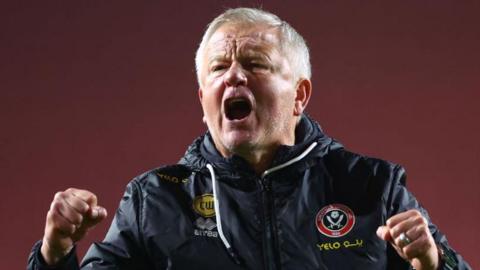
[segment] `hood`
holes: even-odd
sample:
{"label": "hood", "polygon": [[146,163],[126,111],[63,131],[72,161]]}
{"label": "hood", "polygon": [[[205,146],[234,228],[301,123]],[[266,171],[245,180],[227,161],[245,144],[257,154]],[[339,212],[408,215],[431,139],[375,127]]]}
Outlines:
{"label": "hood", "polygon": [[[221,172],[228,174],[232,177],[235,172],[240,172],[248,174],[254,174],[255,172],[248,162],[240,156],[234,155],[228,158],[224,158],[216,149],[209,131],[196,139],[188,148],[184,156],[178,163],[189,167],[195,171],[204,170],[206,164],[210,163]],[[309,155],[322,156],[330,150],[343,147],[341,144],[324,134],[319,124],[304,113],[295,129],[295,144],[292,146],[281,145],[277,151],[272,162],[271,167],[281,164],[299,155],[313,143],[317,141],[318,145],[315,148]]]}

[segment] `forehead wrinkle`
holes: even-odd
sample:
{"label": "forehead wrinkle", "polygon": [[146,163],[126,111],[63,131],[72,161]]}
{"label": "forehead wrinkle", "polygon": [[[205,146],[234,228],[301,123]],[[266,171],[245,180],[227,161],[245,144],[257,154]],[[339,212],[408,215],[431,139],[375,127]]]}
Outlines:
{"label": "forehead wrinkle", "polygon": [[209,55],[208,60],[208,62],[210,62],[221,59],[227,59],[231,57],[232,53],[235,53],[236,49],[236,41],[233,36],[229,35],[226,36],[217,40],[212,41],[210,45],[208,46],[207,53]]}
{"label": "forehead wrinkle", "polygon": [[269,31],[260,31],[256,32],[248,31],[246,32],[238,31],[214,34],[211,39],[208,46],[208,57],[207,59],[208,63],[218,60],[231,60],[235,57],[244,58],[257,58],[270,60],[271,59],[270,55],[275,52],[279,53],[281,50],[281,45],[278,39],[278,33]]}
{"label": "forehead wrinkle", "polygon": [[261,32],[243,36],[238,39],[238,47],[237,52],[240,54],[251,57],[251,56],[255,57],[266,58],[270,59],[269,55],[278,50],[278,43],[275,39],[275,35],[271,33],[264,33]]}
{"label": "forehead wrinkle", "polygon": [[272,48],[267,48],[263,46],[257,45],[252,45],[254,46],[249,46],[241,47],[237,50],[237,54],[239,58],[260,59],[272,60],[270,56],[272,52]]}

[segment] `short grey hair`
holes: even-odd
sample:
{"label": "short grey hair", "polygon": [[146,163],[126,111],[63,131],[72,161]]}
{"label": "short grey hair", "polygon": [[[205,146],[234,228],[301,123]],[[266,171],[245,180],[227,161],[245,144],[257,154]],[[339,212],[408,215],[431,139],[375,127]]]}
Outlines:
{"label": "short grey hair", "polygon": [[301,78],[311,79],[311,66],[308,46],[303,38],[294,28],[274,14],[263,10],[252,8],[236,8],[229,9],[215,18],[208,26],[203,36],[200,44],[196,52],[195,59],[196,70],[198,83],[201,87],[200,70],[202,66],[203,56],[208,42],[212,35],[224,24],[265,24],[280,29],[281,36],[280,37],[283,50],[292,66],[295,83]]}

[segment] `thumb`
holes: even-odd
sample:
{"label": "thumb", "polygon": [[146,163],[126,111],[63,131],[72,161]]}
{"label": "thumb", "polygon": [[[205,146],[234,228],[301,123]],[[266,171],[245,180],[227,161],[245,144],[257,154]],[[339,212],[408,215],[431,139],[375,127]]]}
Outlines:
{"label": "thumb", "polygon": [[81,226],[77,228],[77,229],[71,238],[73,242],[76,242],[80,240],[85,236],[88,231],[107,217],[107,212],[105,208],[98,206],[92,206],[86,214]]}
{"label": "thumb", "polygon": [[376,233],[379,238],[386,241],[390,241],[392,237],[391,237],[389,229],[387,226],[379,226],[377,229]]}
{"label": "thumb", "polygon": [[107,210],[104,208],[100,206],[93,206],[91,210],[89,214],[90,214],[89,217],[90,218],[92,223],[95,224],[99,223],[107,217]]}

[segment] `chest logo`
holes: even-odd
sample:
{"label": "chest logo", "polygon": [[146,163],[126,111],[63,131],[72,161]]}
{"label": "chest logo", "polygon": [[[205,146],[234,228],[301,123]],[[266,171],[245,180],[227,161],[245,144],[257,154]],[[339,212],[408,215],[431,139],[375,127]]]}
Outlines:
{"label": "chest logo", "polygon": [[319,232],[328,237],[341,237],[347,234],[353,227],[355,223],[355,218],[354,214],[352,210],[346,206],[342,204],[332,204],[324,207],[319,211],[316,217],[316,225]]}
{"label": "chest logo", "polygon": [[206,218],[200,217],[195,221],[194,226],[195,224],[194,231],[194,235],[198,236],[211,237],[218,237],[218,232],[214,230],[217,226],[215,222],[210,218]]}
{"label": "chest logo", "polygon": [[215,216],[214,202],[214,198],[212,194],[203,194],[205,195],[198,196],[194,198],[193,203],[193,207],[194,211],[204,217],[211,217]]}

